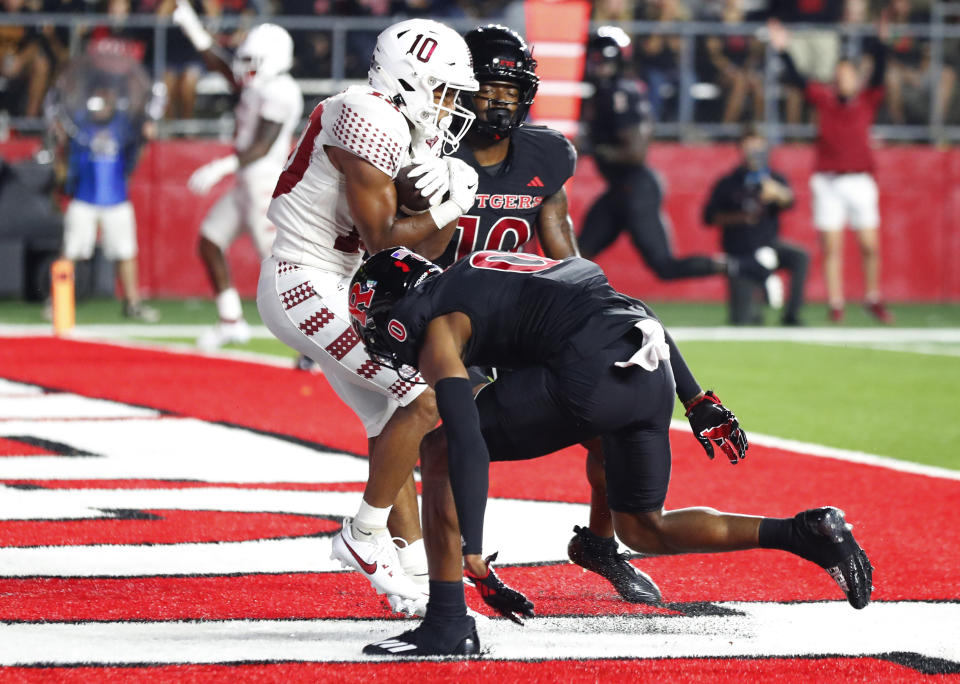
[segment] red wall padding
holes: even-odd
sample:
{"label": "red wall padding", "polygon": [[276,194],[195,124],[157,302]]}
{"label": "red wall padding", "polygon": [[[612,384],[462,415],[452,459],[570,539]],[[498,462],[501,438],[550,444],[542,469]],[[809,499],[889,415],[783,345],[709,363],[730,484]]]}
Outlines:
{"label": "red wall padding", "polygon": [[[960,213],[960,150],[944,150],[923,146],[897,146],[877,150],[878,180],[881,191],[883,282],[885,296],[891,300],[960,301],[960,227],[952,218]],[[163,141],[149,144],[134,175],[131,192],[138,218],[143,289],[151,296],[207,296],[210,291],[196,251],[196,237],[204,214],[231,182],[225,180],[206,197],[194,197],[186,188],[186,179],[197,166],[227,152],[228,146],[204,141]],[[675,247],[678,254],[718,251],[718,231],[701,224],[701,210],[714,181],[737,162],[736,146],[659,144],[652,146],[649,161],[666,179],[666,211],[673,223]],[[617,289],[649,299],[722,299],[725,295],[725,283],[721,277],[664,283],[657,280],[639,258],[624,235],[599,260]],[[797,206],[783,217],[783,236],[807,246],[815,255],[807,289],[809,299],[823,299],[824,291],[814,229],[810,223],[810,195],[807,181],[812,170],[812,149],[804,144],[780,147],[773,153],[773,166],[789,177],[797,196]],[[578,228],[590,203],[604,188],[589,158],[582,158],[574,181],[568,187],[571,214]],[[246,236],[231,249],[230,261],[240,292],[249,297],[255,292],[259,259]],[[855,241],[848,235],[846,258],[847,296],[854,301],[863,292]],[[0,144],[0,156],[17,159],[36,149],[37,141],[13,141]]]}

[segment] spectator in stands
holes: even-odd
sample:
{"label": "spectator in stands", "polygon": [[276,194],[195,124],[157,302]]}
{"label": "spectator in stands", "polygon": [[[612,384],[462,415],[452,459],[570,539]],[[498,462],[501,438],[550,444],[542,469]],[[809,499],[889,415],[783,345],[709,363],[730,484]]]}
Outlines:
{"label": "spectator in stands", "polygon": [[634,4],[628,0],[596,0],[593,5],[592,21],[612,24],[617,23],[633,21],[634,17]]}
{"label": "spectator in stands", "polygon": [[[723,251],[744,262],[752,259],[775,270],[783,268],[789,272],[791,285],[781,321],[785,325],[801,325],[800,316],[809,261],[809,256],[803,248],[779,238],[781,212],[793,206],[794,195],[785,177],[770,167],[767,141],[759,128],[747,125],[740,139],[741,160],[737,167],[716,182],[704,210],[704,223],[721,227]],[[732,325],[749,325],[762,323],[762,315],[754,306],[755,295],[760,291],[757,282],[736,275],[729,275],[729,320]]]}
{"label": "spectator in stands", "polygon": [[[36,28],[22,25],[0,25],[0,108],[15,116],[35,117],[41,115],[43,99],[50,82],[53,64],[47,49],[44,34]],[[2,10],[13,15],[25,12],[24,0],[3,0]]]}
{"label": "spectator in stands", "polygon": [[[332,74],[332,39],[330,31],[312,30],[296,30],[289,28],[294,44],[294,65],[290,73],[294,78],[303,79],[330,78]],[[330,0],[281,0],[275,8],[278,14],[293,16],[328,15],[336,12],[335,3]]]}
{"label": "spectator in stands", "polygon": [[[932,112],[937,123],[944,121],[953,98],[957,77],[956,69],[951,64],[944,64],[938,76],[933,73],[931,62],[931,45],[929,40],[910,35],[897,28],[893,28],[886,82],[888,108],[893,122],[898,124],[927,123]],[[911,0],[891,0],[889,7],[889,20],[895,24],[929,24],[929,12],[918,10],[912,5]],[[935,93],[934,110],[930,112],[931,96]]]}
{"label": "spectator in stands", "polygon": [[[839,56],[840,41],[836,31],[832,27],[821,30],[813,30],[798,32],[791,38],[789,50],[792,58],[801,72],[818,81],[829,81],[833,74],[834,68]],[[821,24],[834,24],[840,21],[843,13],[843,0],[771,0],[770,15],[784,24],[816,23]],[[794,87],[788,85],[785,116],[787,122],[793,124],[802,123],[804,98],[802,92]]]}
{"label": "spectator in stands", "polygon": [[[801,90],[818,113],[815,172],[810,181],[813,198],[813,220],[820,234],[823,251],[830,320],[839,323],[844,318],[844,302],[842,261],[844,226],[848,223],[856,233],[861,250],[865,285],[865,305],[870,314],[882,323],[892,323],[892,317],[881,300],[880,281],[879,224],[878,190],[874,177],[874,161],[870,143],[870,126],[883,99],[886,53],[883,42],[875,43],[874,70],[866,87],[861,87],[856,65],[846,58],[838,61],[835,68],[835,83],[830,85],[808,80],[799,73],[790,55],[786,52],[790,39],[788,32],[779,22],[772,20],[768,26],[771,45],[778,51],[789,82]],[[888,27],[881,21],[879,33],[882,42],[888,35]]]}
{"label": "spectator in stands", "polygon": [[[640,73],[648,84],[650,104],[655,121],[663,121],[667,116],[666,105],[668,101],[676,101],[679,89],[679,59],[684,39],[679,36],[656,33],[639,40],[640,45],[635,55]],[[681,0],[653,0],[646,5],[646,19],[663,23],[679,22],[689,19],[689,13]]]}
{"label": "spectator in stands", "polygon": [[[763,88],[763,45],[752,35],[732,35],[709,36],[706,41],[706,51],[716,79],[725,93],[725,102],[722,117],[722,123],[739,123],[748,102],[753,106],[751,112],[754,120],[762,119],[764,99]],[[725,0],[722,18],[724,24],[739,24],[745,21],[743,0]]]}
{"label": "spectator in stands", "polygon": [[152,30],[148,28],[131,28],[127,24],[131,9],[130,0],[108,0],[106,7],[109,23],[96,26],[91,30],[86,40],[86,53],[91,54],[125,56],[139,63],[144,64],[148,46],[152,41]]}
{"label": "spectator in stands", "polygon": [[[170,30],[166,34],[166,60],[164,76],[164,84],[168,93],[167,110],[165,114],[167,118],[194,118],[196,108],[196,93],[197,85],[204,71],[202,61],[182,32]],[[159,0],[153,9],[158,18],[169,19],[176,5],[175,0]],[[145,4],[143,9],[149,9],[149,4]]]}

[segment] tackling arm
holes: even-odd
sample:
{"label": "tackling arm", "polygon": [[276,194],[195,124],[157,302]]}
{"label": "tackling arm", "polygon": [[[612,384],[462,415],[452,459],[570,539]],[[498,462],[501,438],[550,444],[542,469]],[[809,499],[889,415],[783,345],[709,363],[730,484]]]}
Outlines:
{"label": "tackling arm", "polygon": [[474,400],[472,384],[461,358],[462,351],[472,332],[469,318],[464,313],[455,312],[433,319],[427,328],[419,357],[419,370],[436,392],[437,403],[448,445],[448,471],[461,532],[464,542],[464,555],[479,556],[482,550],[483,522],[489,486],[489,455],[480,429],[479,416]]}

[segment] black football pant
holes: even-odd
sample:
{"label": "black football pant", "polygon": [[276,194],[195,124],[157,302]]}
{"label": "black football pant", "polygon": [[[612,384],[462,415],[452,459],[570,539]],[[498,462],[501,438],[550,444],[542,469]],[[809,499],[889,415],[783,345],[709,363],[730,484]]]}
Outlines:
{"label": "black football pant", "polygon": [[648,166],[642,165],[630,171],[620,178],[608,178],[608,189],[589,209],[578,241],[581,254],[586,258],[592,259],[612,244],[623,230],[628,231],[636,248],[645,262],[660,279],[667,280],[715,275],[718,271],[713,259],[702,255],[679,258],[673,255],[668,220],[662,213],[663,192],[657,177]]}
{"label": "black football pant", "polygon": [[602,435],[609,507],[614,511],[635,512],[660,511],[665,500],[671,473],[669,429],[675,398],[675,382],[669,361],[661,362],[657,371],[647,371],[639,367],[619,368],[613,363],[628,359],[642,342],[627,334],[603,348],[574,353],[549,365],[520,368],[503,374],[479,391],[476,398],[482,432],[492,462],[537,458]]}
{"label": "black football pant", "polygon": [[[782,316],[783,322],[796,322],[804,302],[804,292],[809,264],[809,255],[804,248],[786,241],[777,240],[769,245],[775,250],[779,263],[777,271],[784,270],[789,273],[790,283],[789,291]],[[762,282],[750,275],[742,274],[738,276],[730,276],[728,280],[729,290],[729,320],[732,325],[754,325],[762,322],[762,317],[755,307],[755,302],[758,286]],[[731,255],[738,259],[742,265],[755,260],[751,255]],[[758,269],[763,269],[757,264]]]}

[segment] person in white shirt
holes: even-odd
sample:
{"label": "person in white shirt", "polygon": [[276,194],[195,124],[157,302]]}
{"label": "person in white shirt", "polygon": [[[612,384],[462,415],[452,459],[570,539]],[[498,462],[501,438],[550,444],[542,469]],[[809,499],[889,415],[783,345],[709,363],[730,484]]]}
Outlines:
{"label": "person in white shirt", "polygon": [[[369,71],[369,85],[353,86],[319,103],[312,114],[276,185],[268,216],[278,229],[271,256],[262,263],[257,301],[262,320],[277,338],[317,362],[332,387],[364,423],[369,440],[370,472],[359,510],[334,539],[332,557],[364,574],[379,592],[386,594],[395,610],[423,614],[428,592],[426,566],[412,471],[418,459],[421,438],[438,423],[435,397],[415,372],[383,367],[370,357],[351,325],[350,312],[362,304],[348,287],[366,249],[371,253],[395,245],[405,245],[428,257],[440,256],[453,234],[459,217],[473,205],[477,184],[477,172],[458,159],[440,156],[454,151],[474,116],[456,102],[460,91],[477,91],[469,50],[459,34],[436,21],[414,19],[394,24],[379,35]],[[399,214],[395,179],[400,170],[412,164],[422,196],[430,198],[431,208],[417,215]],[[399,552],[392,538],[403,539]]]}
{"label": "person in white shirt", "polygon": [[188,0],[178,0],[173,18],[202,55],[207,66],[223,75],[240,98],[235,110],[234,153],[202,165],[189,177],[188,186],[194,194],[205,195],[226,176],[235,175],[235,183],[208,212],[201,224],[198,251],[215,292],[219,321],[198,339],[198,347],[209,350],[230,343],[244,343],[250,339],[250,329],[243,317],[240,298],[232,283],[224,254],[231,244],[247,229],[262,259],[269,255],[276,230],[266,215],[276,181],[281,172],[303,113],[303,94],[295,81],[288,73],[293,63],[293,42],[288,32],[278,25],[266,23],[252,27],[231,61],[215,46],[213,38],[204,28]]}

